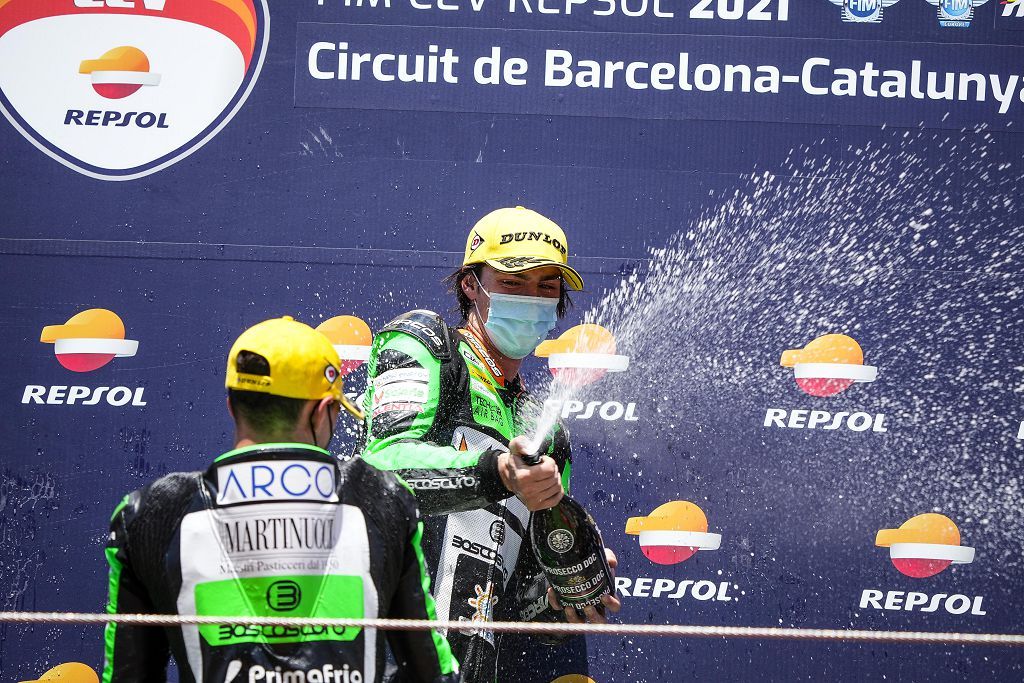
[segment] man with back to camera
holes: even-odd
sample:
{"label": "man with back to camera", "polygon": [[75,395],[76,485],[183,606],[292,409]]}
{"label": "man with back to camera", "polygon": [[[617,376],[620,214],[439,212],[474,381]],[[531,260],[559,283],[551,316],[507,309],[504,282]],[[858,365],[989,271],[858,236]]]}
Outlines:
{"label": "man with back to camera", "polygon": [[[342,464],[325,450],[342,406],[357,414],[342,392],[339,356],[327,338],[310,327],[287,317],[264,321],[245,331],[231,347],[227,365],[228,410],[235,422],[235,448],[217,458],[205,472],[172,473],[125,497],[114,511],[106,554],[111,568],[108,612],[330,618],[435,618],[420,543],[423,530],[414,496],[398,478],[357,459]],[[169,653],[175,654],[181,681],[240,682],[368,683],[383,680],[384,641],[374,629],[266,627],[233,624],[172,627],[133,627],[108,623],[103,682],[165,681]],[[389,631],[387,637],[404,682],[457,683],[457,664],[445,639],[433,631]]]}
{"label": "man with back to camera", "polygon": [[[468,235],[463,265],[445,280],[455,295],[464,321],[460,330],[449,327],[438,314],[420,310],[401,315],[379,332],[372,345],[365,402],[367,426],[363,458],[376,466],[398,472],[415,490],[428,527],[424,547],[433,573],[439,619],[478,621],[536,619],[549,600],[560,609],[529,549],[526,532],[530,511],[550,508],[559,502],[569,481],[570,446],[565,428],[556,424],[542,463],[528,467],[522,460],[536,407],[518,376],[521,363],[551,331],[570,305],[565,286],[581,291],[584,282],[568,264],[565,234],[554,222],[531,210],[518,207],[499,209],[481,218]],[[532,638],[451,631],[447,635],[467,682],[550,680],[560,673],[586,673],[586,650],[582,637],[549,651]],[[604,622],[602,613],[589,606],[582,618]],[[619,600],[605,595],[603,606],[617,612]],[[570,621],[582,620],[573,608],[562,613]]]}

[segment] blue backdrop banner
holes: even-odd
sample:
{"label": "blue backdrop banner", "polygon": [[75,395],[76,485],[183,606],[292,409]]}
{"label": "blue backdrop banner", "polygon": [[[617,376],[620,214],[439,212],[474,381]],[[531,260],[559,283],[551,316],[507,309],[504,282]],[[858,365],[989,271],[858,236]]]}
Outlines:
{"label": "blue backdrop banner", "polygon": [[[572,494],[592,513],[617,558],[622,622],[1015,633],[1024,607],[1024,407],[1022,160],[1024,156],[1024,1],[908,0],[0,0],[0,227],[0,399],[6,420],[0,468],[0,610],[104,610],[108,519],[123,495],[170,471],[202,469],[234,444],[222,380],[228,347],[247,325],[286,313],[311,324],[351,315],[375,332],[405,310],[429,307],[459,322],[441,279],[459,265],[471,225],[494,208],[523,204],[555,220],[567,233],[569,258],[588,284],[551,337],[570,341],[584,321],[604,325],[629,368],[597,378],[559,408],[573,442]],[[531,641],[508,641],[522,663],[514,680],[532,683],[657,683],[686,680],[1009,681],[1024,677],[1024,660],[1016,650],[984,647],[602,637],[588,639],[585,660]],[[0,680],[32,680],[60,662],[103,663],[101,628],[0,624]],[[332,338],[351,353],[342,369],[351,396],[366,388],[366,335]],[[532,355],[522,365],[526,383],[544,396],[558,363]],[[344,416],[331,451],[348,458],[355,444],[356,424]]]}

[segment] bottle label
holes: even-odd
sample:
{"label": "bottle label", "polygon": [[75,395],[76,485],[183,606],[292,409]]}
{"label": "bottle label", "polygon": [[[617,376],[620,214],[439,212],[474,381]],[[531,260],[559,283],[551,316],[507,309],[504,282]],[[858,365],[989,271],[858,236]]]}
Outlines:
{"label": "bottle label", "polygon": [[575,581],[571,583],[554,583],[553,585],[561,601],[577,606],[584,606],[600,602],[601,595],[605,594],[608,583],[606,575],[602,570],[588,578],[582,576],[574,577]]}
{"label": "bottle label", "polygon": [[584,561],[566,568],[555,568],[542,565],[544,570],[562,602],[579,607],[597,604],[603,594],[607,592],[608,582],[608,576],[600,562],[597,554],[591,554]]}
{"label": "bottle label", "polygon": [[575,543],[575,537],[569,530],[560,528],[550,532],[547,537],[547,544],[550,549],[559,553],[565,553],[572,549]]}
{"label": "bottle label", "polygon": [[582,572],[595,564],[598,560],[597,553],[591,555],[581,562],[565,567],[553,567],[541,561],[541,566],[547,576],[559,576],[568,577]]}

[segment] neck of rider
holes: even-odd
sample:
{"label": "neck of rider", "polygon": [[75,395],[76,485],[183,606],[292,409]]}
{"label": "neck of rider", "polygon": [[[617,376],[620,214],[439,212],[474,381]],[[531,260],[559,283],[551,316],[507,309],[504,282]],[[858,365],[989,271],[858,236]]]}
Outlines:
{"label": "neck of rider", "polygon": [[331,426],[325,423],[317,402],[311,401],[303,409],[299,418],[293,425],[282,425],[278,428],[256,429],[243,418],[235,415],[235,449],[261,444],[276,443],[291,443],[306,444],[326,448],[331,436]]}

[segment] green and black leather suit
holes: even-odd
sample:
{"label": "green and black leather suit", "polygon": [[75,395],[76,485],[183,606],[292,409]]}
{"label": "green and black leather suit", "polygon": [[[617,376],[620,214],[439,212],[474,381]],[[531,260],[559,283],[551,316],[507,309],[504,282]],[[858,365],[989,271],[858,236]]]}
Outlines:
{"label": "green and black leather suit", "polygon": [[[231,451],[217,458],[206,472],[172,473],[125,497],[113,514],[106,553],[110,567],[109,612],[331,618],[435,618],[421,545],[423,529],[412,493],[393,475],[356,460],[341,464],[323,449],[301,444],[264,444]],[[248,626],[230,624],[165,628],[107,625],[104,682],[135,683],[166,680],[167,655],[174,653],[182,682],[238,683],[369,683],[382,680],[385,661],[382,631],[348,628],[293,628]],[[404,682],[456,683],[458,669],[445,638],[432,631],[386,633]]]}
{"label": "green and black leather suit", "polygon": [[[449,327],[435,312],[413,311],[395,319],[375,337],[369,362],[365,408],[368,424],[363,458],[379,468],[395,471],[415,490],[426,524],[424,548],[432,572],[438,619],[483,621],[529,618],[529,610],[537,610],[536,600],[527,605],[515,595],[526,587],[544,581],[526,540],[529,512],[523,503],[506,489],[498,473],[497,460],[513,436],[534,431],[527,416],[536,417],[538,406],[529,397],[518,378],[506,378],[473,334]],[[447,633],[467,681],[494,681],[499,644],[492,633]],[[560,465],[564,485],[568,483],[570,455],[567,433],[557,425],[548,452]]]}

